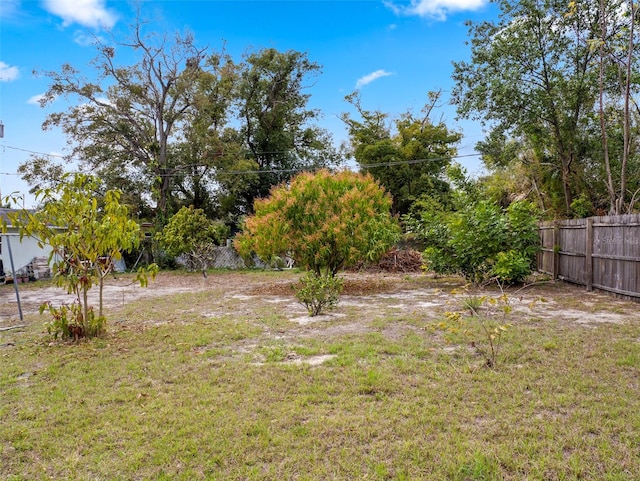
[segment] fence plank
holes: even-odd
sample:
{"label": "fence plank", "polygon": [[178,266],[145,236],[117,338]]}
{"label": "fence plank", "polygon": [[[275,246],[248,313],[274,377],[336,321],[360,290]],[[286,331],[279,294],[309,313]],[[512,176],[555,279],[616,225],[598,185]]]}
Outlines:
{"label": "fence plank", "polygon": [[540,223],[539,232],[541,244],[541,251],[538,257],[538,270],[550,274],[555,278],[586,286],[586,290],[597,289],[640,299],[640,214],[594,217],[586,219],[574,219]]}
{"label": "fence plank", "polygon": [[587,219],[586,228],[586,239],[585,246],[586,250],[585,265],[585,278],[587,291],[592,291],[593,277],[593,261],[592,257],[593,253],[593,219]]}

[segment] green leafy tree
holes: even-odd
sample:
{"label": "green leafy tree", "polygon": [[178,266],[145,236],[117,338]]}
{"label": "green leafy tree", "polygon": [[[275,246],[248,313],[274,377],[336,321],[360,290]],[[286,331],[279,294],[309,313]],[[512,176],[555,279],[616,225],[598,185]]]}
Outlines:
{"label": "green leafy tree", "polygon": [[491,276],[506,282],[517,282],[523,280],[531,271],[539,245],[536,210],[531,203],[524,201],[513,202],[504,212],[497,204],[486,201],[479,201],[456,212],[452,212],[443,219],[444,225],[437,231],[443,236],[425,249],[425,258],[428,267],[438,273],[458,273],[470,281],[479,283]]}
{"label": "green leafy tree", "polygon": [[[64,131],[72,148],[69,158],[83,158],[83,166],[96,172],[112,186],[122,187],[124,190],[151,193],[155,202],[155,212],[162,219],[168,214],[173,175],[182,167],[175,164],[176,157],[170,155],[170,147],[193,109],[201,108],[215,97],[203,95],[200,82],[223,77],[225,58],[218,53],[206,58],[206,49],[197,47],[191,35],[177,36],[171,41],[164,36],[145,35],[142,22],[138,20],[127,39],[113,46],[97,42],[96,47],[98,55],[92,63],[98,78],[92,81],[83,76],[81,72],[69,64],[63,65],[60,71],[43,72],[52,81],[40,104],[44,106],[61,96],[77,103],[64,112],[56,112],[49,115],[42,126],[46,129],[57,127]],[[137,62],[131,65],[122,65],[118,60],[124,50],[137,56]]]}
{"label": "green leafy tree", "polygon": [[214,254],[215,247],[222,244],[230,233],[229,229],[223,222],[210,220],[201,209],[196,209],[191,206],[181,208],[177,213],[173,215],[161,232],[157,234],[157,239],[161,247],[166,250],[167,254],[174,256],[186,255],[189,268],[195,269],[200,268],[205,278],[207,266]]}
{"label": "green leafy tree", "polygon": [[500,10],[499,20],[469,23],[471,42],[471,60],[454,63],[454,84],[453,99],[461,118],[479,119],[499,135],[523,141],[527,149],[531,149],[541,165],[558,179],[563,211],[568,215],[573,197],[582,188],[580,175],[583,169],[582,163],[588,143],[589,132],[586,128],[593,116],[597,87],[594,65],[596,53],[590,45],[596,34],[598,8],[595,2],[579,2],[580,15],[569,15],[569,3],[556,0],[522,0],[498,0],[497,5]]}
{"label": "green leafy tree", "polygon": [[[313,276],[307,276],[309,282],[301,292],[306,293],[324,291],[316,289],[314,281],[335,277],[339,271],[362,260],[375,261],[389,249],[399,237],[399,225],[390,214],[391,198],[371,176],[344,171],[334,174],[324,169],[314,174],[304,173],[293,178],[290,183],[273,188],[269,197],[255,201],[255,214],[246,219],[243,232],[235,238],[235,246],[242,255],[257,254],[262,260],[270,260],[288,253],[299,265],[312,272]],[[340,287],[334,282],[324,282],[331,289]]]}
{"label": "green leafy tree", "polygon": [[237,137],[245,151],[242,167],[234,170],[248,170],[242,190],[238,188],[237,179],[222,176],[221,181],[235,181],[236,185],[228,189],[233,198],[236,209],[236,217],[252,212],[254,199],[267,196],[272,186],[288,180],[298,171],[337,166],[341,161],[341,157],[333,147],[330,135],[313,123],[319,118],[319,111],[307,107],[310,96],[306,91],[321,71],[321,66],[309,60],[307,54],[295,51],[280,52],[272,48],[267,48],[249,54],[240,68],[237,96],[238,116],[241,124]]}
{"label": "green leafy tree", "polygon": [[234,161],[241,155],[237,134],[229,126],[235,103],[239,68],[226,56],[210,56],[198,79],[196,94],[192,108],[185,112],[185,117],[176,141],[168,148],[173,167],[172,182],[171,211],[176,212],[183,206],[193,206],[197,209],[202,209],[209,218],[220,218],[219,180],[217,176],[220,171],[235,169]]}
{"label": "green leafy tree", "polygon": [[349,114],[342,114],[342,120],[348,125],[352,154],[363,170],[372,174],[393,197],[393,213],[403,215],[408,213],[413,202],[423,196],[428,196],[441,202],[447,202],[450,191],[446,176],[446,169],[457,152],[455,146],[461,138],[461,134],[451,131],[443,122],[433,123],[430,117],[440,98],[440,92],[429,93],[430,101],[422,110],[423,117],[417,117],[407,112],[394,121],[395,130],[390,129],[388,115],[378,111],[368,111],[362,108],[359,93],[355,92],[345,98],[355,107],[361,119],[357,120],[351,118]]}
{"label": "green leafy tree", "polygon": [[[27,236],[36,238],[40,244],[51,247],[50,260],[53,264],[54,278],[58,286],[63,287],[76,298],[73,306],[46,306],[55,319],[52,327],[54,335],[60,334],[64,337],[96,336],[104,332],[106,321],[103,312],[103,289],[105,277],[113,271],[115,262],[121,258],[123,252],[129,251],[138,246],[141,240],[140,226],[130,218],[128,208],[120,203],[120,192],[111,190],[99,197],[99,183],[96,178],[78,174],[66,174],[55,188],[38,190],[36,200],[42,203],[42,208],[36,211],[22,210],[12,218],[13,224],[19,227],[21,238]],[[99,308],[97,316],[88,300],[89,290],[95,285],[99,285]],[[140,268],[137,280],[144,286],[147,282],[147,274],[155,275],[156,268],[153,264],[148,268]]]}

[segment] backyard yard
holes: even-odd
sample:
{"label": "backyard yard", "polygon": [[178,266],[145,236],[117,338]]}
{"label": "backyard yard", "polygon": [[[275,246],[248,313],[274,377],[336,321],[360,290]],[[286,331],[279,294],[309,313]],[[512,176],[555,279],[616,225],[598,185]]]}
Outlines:
{"label": "backyard yard", "polygon": [[[521,480],[637,480],[640,466],[640,317],[638,304],[563,283],[541,281],[532,286],[507,289],[505,297],[496,286],[466,290],[461,279],[418,274],[346,273],[345,290],[336,309],[312,318],[295,299],[292,287],[300,275],[294,271],[220,271],[208,275],[163,272],[146,288],[137,287],[128,274],[108,278],[105,295],[109,323],[106,337],[71,344],[52,340],[46,333],[46,316],[37,314],[42,301],[63,302],[66,298],[60,289],[42,282],[19,285],[24,321],[20,321],[13,286],[0,286],[0,480],[76,479],[81,480]],[[497,343],[496,365],[489,369],[486,357],[491,342]]]}

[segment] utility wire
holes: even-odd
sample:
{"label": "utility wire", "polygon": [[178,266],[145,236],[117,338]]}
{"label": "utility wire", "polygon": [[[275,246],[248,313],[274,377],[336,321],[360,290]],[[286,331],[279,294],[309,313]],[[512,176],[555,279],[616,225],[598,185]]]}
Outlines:
{"label": "utility wire", "polygon": [[[364,169],[382,167],[389,167],[401,165],[408,165],[453,159],[457,159],[480,156],[480,153],[474,153],[461,155],[442,157],[381,162],[369,164],[359,164],[358,167]],[[266,169],[217,171],[217,175],[241,175],[271,173],[291,173],[309,170],[308,166],[292,169]],[[65,156],[57,154],[49,154],[7,145],[3,145],[4,148],[25,152],[36,155],[41,155],[50,157],[65,158]],[[160,174],[160,177],[174,176],[181,170],[196,167],[208,167],[208,164],[189,164],[174,169],[174,172],[170,173]],[[288,153],[289,151],[274,151],[270,152],[260,152],[260,154],[267,153],[273,154],[282,153]],[[21,175],[18,173],[0,172],[0,175]]]}

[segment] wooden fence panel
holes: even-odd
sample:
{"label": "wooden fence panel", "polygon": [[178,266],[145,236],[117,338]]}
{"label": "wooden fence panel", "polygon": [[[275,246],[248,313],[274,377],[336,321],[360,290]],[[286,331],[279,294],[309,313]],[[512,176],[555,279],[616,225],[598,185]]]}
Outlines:
{"label": "wooden fence panel", "polygon": [[587,219],[578,219],[540,223],[541,252],[538,258],[538,270],[549,274],[556,278],[587,286],[587,289],[595,288],[640,299],[640,214],[632,215],[594,217]]}
{"label": "wooden fence panel", "polygon": [[561,223],[559,227],[559,257],[558,278],[574,283],[586,285],[585,270],[586,242],[586,219],[573,219]]}
{"label": "wooden fence panel", "polygon": [[541,249],[538,255],[538,261],[537,263],[539,271],[557,277],[557,273],[554,270],[554,258],[555,254],[554,247],[556,245],[555,238],[556,225],[552,222],[544,222],[540,224],[539,232]]}

